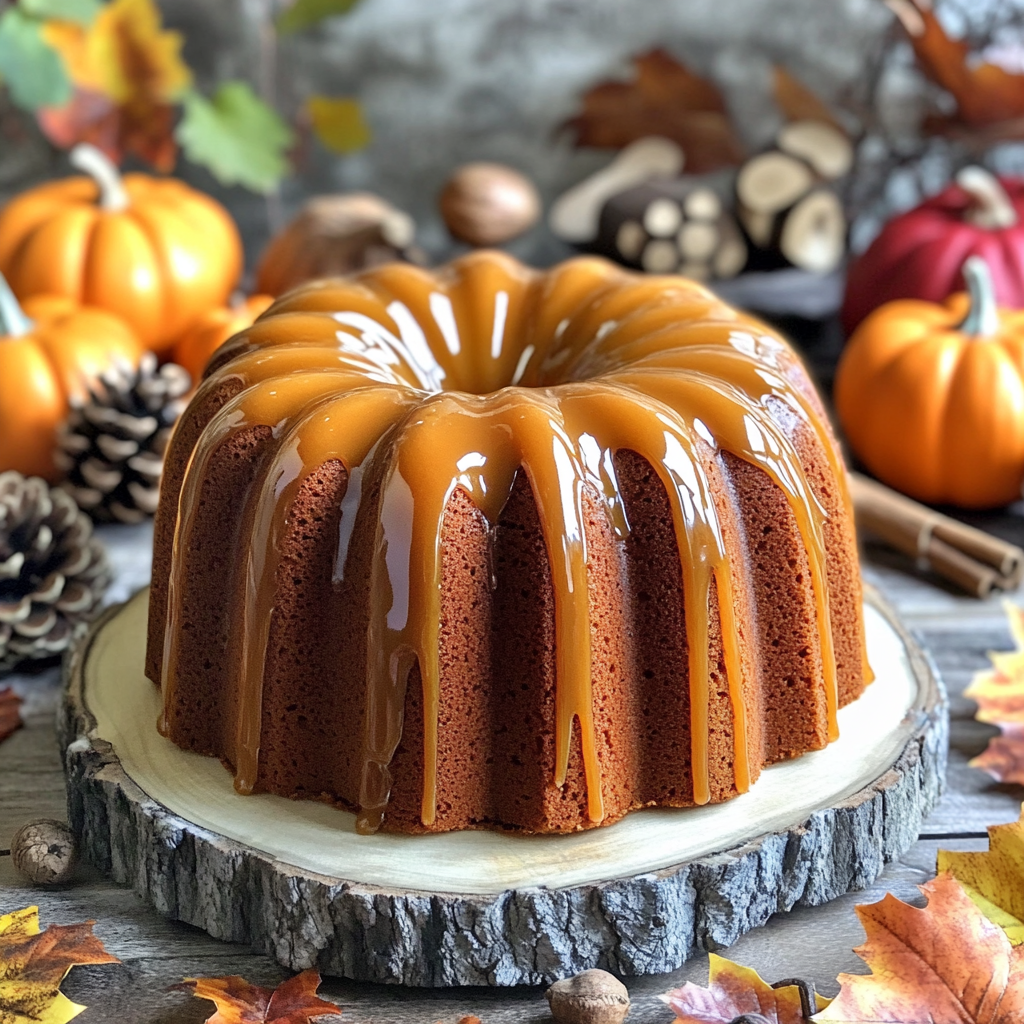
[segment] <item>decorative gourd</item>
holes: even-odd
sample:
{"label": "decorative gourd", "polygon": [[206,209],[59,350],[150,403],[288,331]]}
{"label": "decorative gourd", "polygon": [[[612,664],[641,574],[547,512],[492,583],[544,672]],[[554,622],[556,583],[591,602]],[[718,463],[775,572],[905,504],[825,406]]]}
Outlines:
{"label": "decorative gourd", "polygon": [[0,275],[0,472],[14,469],[27,476],[40,476],[54,483],[58,475],[53,460],[56,428],[68,415],[70,398],[85,396],[85,384],[106,369],[116,357],[136,363],[144,349],[131,328],[111,313],[76,306],[72,301],[60,296],[36,296],[21,307]]}
{"label": "decorative gourd", "polygon": [[866,251],[849,266],[842,317],[848,335],[869,312],[886,302],[903,297],[939,302],[964,287],[960,271],[965,259],[972,254],[982,256],[989,266],[998,302],[1008,308],[1024,308],[1024,180],[998,178],[980,167],[967,167],[957,175],[955,184],[913,209],[890,220]]}
{"label": "decorative gourd", "polygon": [[1024,313],[997,308],[989,269],[982,257],[970,256],[962,268],[970,294],[957,293],[942,304],[910,299],[893,301],[877,309],[862,322],[847,345],[837,371],[834,394],[837,413],[853,452],[878,479],[918,500],[975,508],[1000,507],[1020,497],[1024,471]]}
{"label": "decorative gourd", "polygon": [[71,151],[71,163],[88,174],[43,184],[16,197],[0,213],[0,269],[20,300],[41,293],[64,295],[79,304],[108,309],[130,324],[146,346],[162,353],[203,313],[226,302],[242,268],[242,247],[237,229],[222,205],[178,180],[130,173],[122,178],[112,163],[97,149],[84,143]]}
{"label": "decorative gourd", "polygon": [[228,338],[250,326],[274,301],[273,296],[258,294],[230,306],[219,307],[204,314],[182,337],[174,347],[173,361],[188,370],[194,384],[198,383],[211,355]]}

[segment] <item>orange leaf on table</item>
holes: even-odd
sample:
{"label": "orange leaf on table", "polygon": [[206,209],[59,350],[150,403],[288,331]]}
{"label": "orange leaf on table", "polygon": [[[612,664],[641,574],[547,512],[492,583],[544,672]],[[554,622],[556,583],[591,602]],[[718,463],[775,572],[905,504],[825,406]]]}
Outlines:
{"label": "orange leaf on table", "polygon": [[31,907],[0,917],[0,1021],[16,1024],[65,1024],[85,1008],[74,1003],[60,992],[60,985],[72,966],[119,963],[118,959],[107,952],[98,938],[92,934],[93,921],[67,926],[52,925],[40,933],[37,907]]}
{"label": "orange leaf on table", "polygon": [[806,86],[780,65],[773,65],[773,91],[776,105],[788,121],[810,120],[823,122],[831,125],[845,134],[845,130],[835,117],[831,109]]}
{"label": "orange leaf on table", "polygon": [[937,857],[937,871],[949,871],[963,887],[972,900],[990,920],[1004,930],[1014,946],[1024,943],[1024,811],[1017,822],[988,827],[989,851],[971,852],[939,850]]}
{"label": "orange leaf on table", "polygon": [[216,1004],[217,1011],[207,1019],[206,1024],[304,1024],[318,1018],[341,1014],[340,1009],[334,1004],[315,996],[321,980],[318,971],[308,970],[283,982],[274,990],[253,985],[238,976],[218,978],[186,979],[185,985],[191,988],[196,997],[210,1000]]}
{"label": "orange leaf on table", "polygon": [[191,85],[192,74],[181,58],[182,34],[162,29],[160,13],[153,0],[111,0],[88,27],[64,21],[48,21],[43,31],[47,42],[61,54],[76,90],[70,103],[61,108],[47,108],[39,114],[40,125],[54,144],[67,147],[83,141],[99,146],[116,162],[132,152],[164,172],[173,169],[177,150],[172,134],[175,103]]}
{"label": "orange leaf on table", "polygon": [[870,975],[839,974],[840,993],[826,1009],[814,1017],[815,1022],[932,1024],[1015,1024],[1024,1019],[1024,947],[1012,947],[1005,933],[986,918],[951,875],[943,874],[920,887],[929,900],[926,908],[918,909],[887,894],[880,902],[855,908],[868,938],[855,951],[873,971]]}
{"label": "orange leaf on table", "polygon": [[20,713],[21,698],[9,687],[2,687],[0,691],[0,743],[19,728],[22,724]]}
{"label": "orange leaf on table", "polygon": [[988,652],[993,668],[975,674],[963,695],[978,702],[977,720],[999,726],[1002,734],[990,741],[986,750],[970,762],[971,766],[985,771],[1001,782],[1024,784],[1024,610],[1005,601],[1004,607],[1015,646],[1015,650],[1004,652]]}
{"label": "orange leaf on table", "polygon": [[1024,727],[1013,725],[1001,725],[1002,734],[991,739],[985,751],[970,761],[970,766],[986,772],[999,782],[1024,786]]}
{"label": "orange leaf on table", "polygon": [[583,112],[565,123],[575,134],[575,145],[620,149],[642,137],[661,136],[673,140],[684,149],[687,171],[699,173],[739,163],[744,154],[730,121],[722,96],[714,84],[692,72],[663,50],[657,49],[635,58],[636,77],[631,81],[610,81],[597,84],[583,95]]}
{"label": "orange leaf on table", "polygon": [[951,40],[932,9],[931,0],[885,0],[906,29],[919,65],[926,75],[952,95],[957,105],[958,120],[967,126],[980,127],[1024,117],[1024,75],[1013,73],[993,63],[971,61],[970,46],[962,40]]}
{"label": "orange leaf on table", "polygon": [[[706,989],[689,982],[662,997],[676,1014],[678,1024],[725,1024],[745,1014],[758,1014],[769,1024],[802,1024],[806,1020],[800,987],[795,984],[773,988],[754,971],[712,953],[709,957],[709,981]],[[816,995],[818,1010],[828,1006],[828,1000]]]}

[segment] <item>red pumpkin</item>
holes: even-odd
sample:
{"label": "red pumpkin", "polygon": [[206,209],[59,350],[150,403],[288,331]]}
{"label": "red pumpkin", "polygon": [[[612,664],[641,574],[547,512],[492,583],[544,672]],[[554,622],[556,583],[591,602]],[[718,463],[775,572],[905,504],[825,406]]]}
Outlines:
{"label": "red pumpkin", "polygon": [[938,302],[965,288],[960,269],[969,255],[982,256],[990,270],[1000,306],[1015,309],[1024,308],[1024,180],[997,178],[979,167],[968,167],[959,173],[955,184],[911,210],[890,220],[867,250],[849,266],[842,317],[847,335],[874,309],[891,300],[909,298]]}

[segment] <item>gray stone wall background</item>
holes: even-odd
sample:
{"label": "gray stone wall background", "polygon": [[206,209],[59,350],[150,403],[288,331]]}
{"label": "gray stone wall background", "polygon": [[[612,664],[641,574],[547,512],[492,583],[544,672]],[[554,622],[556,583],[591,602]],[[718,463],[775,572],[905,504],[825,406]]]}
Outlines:
{"label": "gray stone wall background", "polygon": [[[167,25],[186,33],[186,57],[204,88],[239,75],[273,92],[282,112],[294,112],[310,92],[359,96],[375,136],[368,150],[340,158],[314,143],[306,149],[301,167],[270,203],[241,189],[221,189],[204,172],[180,163],[178,172],[221,197],[241,222],[251,262],[259,253],[273,222],[289,216],[310,193],[359,188],[374,190],[415,215],[422,244],[437,258],[454,251],[436,212],[435,198],[446,176],[462,161],[485,159],[507,162],[534,178],[546,202],[608,160],[607,152],[575,150],[559,126],[577,111],[582,92],[607,77],[630,77],[630,58],[659,45],[720,85],[743,140],[753,148],[767,142],[780,122],[771,98],[771,66],[780,62],[825,100],[862,115],[873,91],[873,116],[891,137],[909,137],[933,91],[919,78],[883,0],[362,0],[352,13],[279,41],[273,62],[266,30],[276,0],[160,0]],[[937,143],[925,166],[862,182],[858,204],[910,205],[922,188],[939,186],[958,156]],[[0,199],[42,176],[63,171],[61,160],[32,131],[23,139],[0,138]],[[945,0],[939,9],[953,31],[970,31],[997,10],[1006,21],[1024,20],[1024,0]],[[546,263],[566,253],[542,225],[509,248],[524,258]],[[884,51],[886,71],[872,91],[872,69]],[[1009,170],[1019,162],[1012,147],[996,161]],[[875,227],[870,213],[858,228],[861,242]]]}

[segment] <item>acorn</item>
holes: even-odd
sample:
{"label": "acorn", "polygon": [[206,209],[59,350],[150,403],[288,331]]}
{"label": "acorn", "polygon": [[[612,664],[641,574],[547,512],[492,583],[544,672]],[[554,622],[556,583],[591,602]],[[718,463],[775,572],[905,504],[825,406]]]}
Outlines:
{"label": "acorn", "polygon": [[15,833],[11,843],[11,857],[15,869],[34,883],[46,886],[59,885],[66,882],[71,878],[78,860],[78,846],[76,837],[67,825],[55,820],[43,819],[26,824]]}
{"label": "acorn", "polygon": [[555,982],[545,993],[550,1006],[551,1014],[557,1024],[622,1024],[630,1009],[630,1001],[627,987],[610,973],[599,969],[590,969],[572,977]]}
{"label": "acorn", "polygon": [[502,164],[478,162],[464,165],[457,169],[445,184],[439,198],[440,211],[451,236],[474,247],[484,247],[500,245],[522,235],[538,221],[541,211],[541,199],[534,184],[518,171]]}

